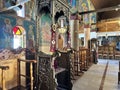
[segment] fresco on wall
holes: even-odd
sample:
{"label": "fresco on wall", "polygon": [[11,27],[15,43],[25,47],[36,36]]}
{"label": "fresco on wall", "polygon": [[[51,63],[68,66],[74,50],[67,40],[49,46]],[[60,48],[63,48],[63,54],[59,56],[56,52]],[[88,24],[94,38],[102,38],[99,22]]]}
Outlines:
{"label": "fresco on wall", "polygon": [[26,47],[30,49],[33,49],[35,46],[36,34],[35,36],[36,32],[36,28],[35,24],[29,21],[24,20],[23,23],[23,25],[26,31]]}
{"label": "fresco on wall", "polygon": [[96,13],[92,13],[91,16],[91,23],[96,23]]}
{"label": "fresco on wall", "polygon": [[[91,25],[91,31],[96,31],[96,19],[97,21],[96,13],[90,13],[90,17]],[[92,3],[90,1],[88,2],[90,9],[91,10],[95,10],[95,9]]]}
{"label": "fresco on wall", "polygon": [[68,0],[68,4],[71,6],[70,10],[72,14],[73,14],[77,13],[76,0]]}
{"label": "fresco on wall", "polygon": [[[94,10],[94,7],[90,0],[79,0],[79,4],[80,8],[79,6],[79,12],[89,11],[90,10]],[[84,14],[83,17],[83,21],[85,25],[89,24],[90,23],[96,23],[96,13],[91,13],[89,14]]]}
{"label": "fresco on wall", "polygon": [[76,5],[76,0],[68,0],[68,4],[72,6],[73,7],[77,6]]}
{"label": "fresco on wall", "polygon": [[90,14],[91,22],[91,31],[96,31],[97,30],[96,27],[96,20],[97,16],[96,18],[96,13],[92,13]]}
{"label": "fresco on wall", "polygon": [[[7,8],[9,7],[12,6],[12,3],[11,2],[12,0],[1,0],[1,3],[3,3],[2,7],[7,7]],[[14,0],[13,1],[14,1]]]}
{"label": "fresco on wall", "polygon": [[[81,12],[89,11],[89,9],[88,0],[80,0],[79,3],[79,7],[80,5],[79,9],[80,7],[79,12]],[[89,14],[84,14],[83,17],[83,21],[85,25],[88,25],[90,21],[90,19]]]}
{"label": "fresco on wall", "polygon": [[11,16],[4,15],[0,15],[0,49],[9,48],[13,48],[13,34],[12,29],[16,24],[16,18],[15,18]]}
{"label": "fresco on wall", "polygon": [[[90,13],[91,24],[92,23],[96,23],[96,13]],[[89,9],[91,10],[95,10],[94,6],[93,6],[92,2],[89,1],[88,3],[89,5]]]}
{"label": "fresco on wall", "polygon": [[0,11],[3,7],[4,9],[4,1],[2,0],[0,0]]}
{"label": "fresco on wall", "polygon": [[91,10],[95,10],[93,3],[89,0],[88,1],[89,9]]}
{"label": "fresco on wall", "polygon": [[13,40],[14,39],[13,35],[14,37],[13,32],[13,27],[15,27],[17,25],[23,26],[23,27],[26,31],[26,39],[28,48],[31,48],[35,46],[35,42],[36,38],[35,40],[36,36],[35,35],[36,31],[36,27],[34,23],[26,20],[24,20],[20,18],[15,17],[3,14],[1,14],[0,17],[0,49],[5,49],[6,48],[10,49],[13,48],[13,43],[14,45]]}
{"label": "fresco on wall", "polygon": [[79,12],[88,11],[89,9],[88,0],[79,0]]}
{"label": "fresco on wall", "polygon": [[51,40],[51,20],[52,22],[50,15],[51,14],[44,14],[46,13],[42,14],[40,24],[41,22],[40,29],[40,45],[43,45],[48,46],[50,44]]}
{"label": "fresco on wall", "polygon": [[25,16],[34,21],[35,21],[35,0],[32,0],[26,3],[25,4]]}

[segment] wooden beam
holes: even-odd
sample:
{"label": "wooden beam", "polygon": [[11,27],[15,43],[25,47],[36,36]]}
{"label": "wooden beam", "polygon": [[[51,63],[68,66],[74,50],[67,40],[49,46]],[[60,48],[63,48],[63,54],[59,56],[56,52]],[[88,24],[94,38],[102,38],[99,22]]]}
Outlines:
{"label": "wooden beam", "polygon": [[81,15],[85,14],[96,13],[103,12],[115,10],[117,9],[118,11],[120,9],[120,5],[116,5],[118,6],[106,7],[108,8],[102,8],[97,10],[93,10],[81,12],[78,13]]}

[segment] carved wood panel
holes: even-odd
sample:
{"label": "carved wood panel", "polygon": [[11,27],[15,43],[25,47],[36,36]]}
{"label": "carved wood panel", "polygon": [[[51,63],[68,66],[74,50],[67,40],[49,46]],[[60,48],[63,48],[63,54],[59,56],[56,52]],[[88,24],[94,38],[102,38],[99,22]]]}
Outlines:
{"label": "carved wood panel", "polygon": [[38,82],[37,86],[38,84],[37,89],[40,90],[54,90],[55,88],[54,82],[55,84],[53,77],[53,71],[51,67],[51,56],[49,55],[47,55],[41,52],[39,53],[38,68],[38,80],[37,84]]}
{"label": "carved wood panel", "polygon": [[56,13],[62,11],[64,12],[64,15],[68,17],[69,15],[69,9],[67,4],[61,1],[57,0],[54,2],[54,7],[55,5],[54,9],[54,13]]}
{"label": "carved wood panel", "polygon": [[99,32],[108,32],[113,31],[111,32],[118,31],[120,30],[120,26],[119,21],[111,21],[109,22],[101,22],[97,24],[97,26],[99,29],[98,33]]}

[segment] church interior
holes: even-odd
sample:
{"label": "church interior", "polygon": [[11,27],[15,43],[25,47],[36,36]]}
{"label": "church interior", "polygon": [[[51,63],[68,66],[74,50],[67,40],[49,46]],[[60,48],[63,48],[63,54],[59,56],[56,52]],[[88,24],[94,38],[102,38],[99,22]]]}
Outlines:
{"label": "church interior", "polygon": [[0,90],[120,90],[120,36],[120,0],[0,0]]}

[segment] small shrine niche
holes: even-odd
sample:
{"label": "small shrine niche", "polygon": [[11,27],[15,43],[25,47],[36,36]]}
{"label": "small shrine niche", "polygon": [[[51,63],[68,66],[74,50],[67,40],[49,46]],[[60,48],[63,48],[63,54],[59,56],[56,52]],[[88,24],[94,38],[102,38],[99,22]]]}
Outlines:
{"label": "small shrine niche", "polygon": [[56,44],[58,49],[62,50],[63,48],[67,47],[67,37],[68,25],[68,21],[66,16],[65,16],[63,11],[61,9],[61,11],[56,13],[55,17],[55,21],[57,26],[55,27],[57,27],[56,30],[56,39],[57,43]]}

